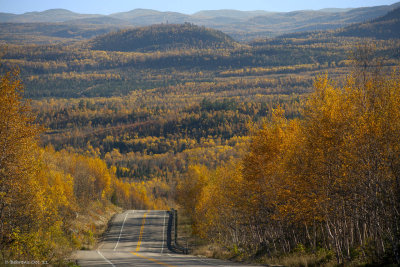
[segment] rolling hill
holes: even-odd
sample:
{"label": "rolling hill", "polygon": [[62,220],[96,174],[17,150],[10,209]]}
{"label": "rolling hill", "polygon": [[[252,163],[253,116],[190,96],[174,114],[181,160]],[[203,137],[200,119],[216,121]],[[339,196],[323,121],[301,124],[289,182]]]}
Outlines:
{"label": "rolling hill", "polygon": [[[273,38],[260,38],[252,40],[249,44],[252,46],[264,46],[271,43],[288,42],[288,39],[300,39],[312,41],[310,40],[320,40],[324,39],[329,41],[336,37],[365,38],[370,38],[383,40],[394,39],[400,39],[400,5],[397,3],[397,7],[386,14],[382,16],[365,22],[352,24],[339,29],[322,31],[316,31],[312,29],[284,34]],[[392,55],[390,56],[399,57],[396,55]]]}
{"label": "rolling hill", "polygon": [[[8,23],[0,25],[0,41],[19,42],[25,38],[29,42],[35,42],[40,39],[41,33],[39,27],[33,35],[31,31],[32,26],[27,26],[25,30],[18,23],[42,23],[43,31],[43,37],[40,43],[59,41],[64,40],[58,35],[52,36],[43,23],[55,23],[62,24],[64,29],[72,25],[83,29],[104,27],[103,33],[110,31],[110,26],[121,29],[130,26],[147,26],[157,24],[182,24],[187,22],[219,30],[229,35],[238,41],[249,41],[255,38],[279,36],[283,34],[306,31],[339,29],[355,23],[362,23],[383,16],[395,8],[400,6],[400,2],[392,5],[347,9],[337,9],[307,10],[287,12],[249,11],[227,10],[212,10],[200,11],[191,15],[174,12],[164,12],[146,9],[139,9],[107,15],[89,14],[80,14],[63,9],[55,9],[38,12],[30,12],[23,14],[0,13],[0,23]],[[68,36],[66,41],[79,40],[92,37],[91,33],[80,35]],[[16,41],[9,35],[3,37],[2,32],[12,32],[13,28],[17,28],[18,35]]]}
{"label": "rolling hill", "polygon": [[83,18],[70,20],[64,23],[66,24],[85,25],[112,25],[127,26],[132,24],[127,21],[122,19],[106,16],[96,16],[98,17]]}
{"label": "rolling hill", "polygon": [[54,22],[52,23],[60,22],[64,22],[70,20],[76,19],[96,17],[101,16],[94,14],[81,14],[77,13],[64,9],[50,9],[45,11],[39,12],[29,12],[22,14],[18,15],[12,14],[12,16],[8,13],[0,13],[0,21],[3,22],[25,23],[48,22]]}
{"label": "rolling hill", "polygon": [[123,30],[99,36],[89,41],[88,46],[94,50],[117,51],[127,52],[132,51],[143,52],[160,51],[173,50],[187,48],[203,49],[230,48],[235,46],[234,40],[230,37],[222,32],[197,26],[189,23],[183,24],[161,24],[144,27]]}
{"label": "rolling hill", "polygon": [[46,23],[0,23],[0,43],[4,42],[6,43],[13,44],[31,43],[36,44],[65,43],[74,42],[91,38],[103,34],[123,28],[121,25],[107,25],[85,24]]}
{"label": "rolling hill", "polygon": [[389,39],[400,38],[400,7],[391,11],[385,15],[376,19],[369,21],[369,22],[353,24],[338,31],[337,36],[342,36],[365,37],[373,37],[379,39]]}
{"label": "rolling hill", "polygon": [[180,24],[191,21],[191,16],[187,15],[176,12],[162,12],[154,10],[144,9],[137,9],[127,12],[123,12],[111,14],[110,17],[115,18],[122,19],[129,22],[131,25],[140,26],[147,26],[155,24],[167,23],[176,24]]}

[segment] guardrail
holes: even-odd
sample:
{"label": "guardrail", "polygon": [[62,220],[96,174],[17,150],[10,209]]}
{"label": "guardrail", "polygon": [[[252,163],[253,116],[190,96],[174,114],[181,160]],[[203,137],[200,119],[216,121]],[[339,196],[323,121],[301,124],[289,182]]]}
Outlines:
{"label": "guardrail", "polygon": [[170,250],[175,252],[179,252],[184,254],[188,254],[189,253],[189,249],[182,246],[178,243],[178,214],[177,210],[173,209],[172,209],[168,212],[169,214],[168,226],[167,233],[167,245]]}

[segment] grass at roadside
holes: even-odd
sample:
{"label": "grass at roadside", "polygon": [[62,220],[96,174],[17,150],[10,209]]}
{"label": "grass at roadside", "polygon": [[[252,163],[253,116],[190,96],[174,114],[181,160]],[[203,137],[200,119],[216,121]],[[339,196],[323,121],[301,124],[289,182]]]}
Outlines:
{"label": "grass at roadside", "polygon": [[106,229],[111,218],[116,214],[122,212],[122,208],[116,206],[110,203],[92,202],[87,209],[85,213],[78,213],[77,217],[72,226],[74,232],[76,232],[76,238],[77,244],[81,250],[90,250],[96,248],[97,245]]}
{"label": "grass at roadside", "polygon": [[[75,247],[81,250],[91,250],[96,249],[103,235],[107,231],[110,221],[112,220],[113,216],[123,211],[122,208],[116,206],[108,202],[107,203],[101,202],[91,202],[82,212],[78,213],[76,218],[73,222],[71,229],[74,233],[74,242]],[[61,266],[77,267],[77,266],[74,254],[72,254],[70,258],[65,261]]]}

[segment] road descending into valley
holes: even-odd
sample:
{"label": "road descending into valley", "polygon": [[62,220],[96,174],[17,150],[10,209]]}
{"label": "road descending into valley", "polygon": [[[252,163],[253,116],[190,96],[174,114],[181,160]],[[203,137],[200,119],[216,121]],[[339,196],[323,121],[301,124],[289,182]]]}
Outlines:
{"label": "road descending into valley", "polygon": [[79,265],[83,267],[90,266],[108,267],[117,266],[135,266],[139,267],[143,266],[166,266],[170,267],[177,266],[186,266],[190,267],[201,266],[251,266],[221,260],[205,258],[175,253],[168,248],[167,239],[167,235],[169,219],[169,211],[141,210],[129,210],[114,217],[109,230],[100,244],[97,250],[91,251],[78,251],[76,257]]}

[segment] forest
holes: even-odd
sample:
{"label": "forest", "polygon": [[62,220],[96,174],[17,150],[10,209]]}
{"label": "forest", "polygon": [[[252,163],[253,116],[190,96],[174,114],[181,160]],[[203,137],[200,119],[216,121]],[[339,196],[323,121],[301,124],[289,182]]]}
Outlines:
{"label": "forest", "polygon": [[[61,265],[73,250],[84,248],[93,238],[93,225],[81,225],[78,218],[89,214],[90,207],[96,206],[100,211],[122,209],[160,209],[177,208],[190,219],[193,235],[228,252],[231,258],[264,262],[269,259],[291,255],[316,255],[316,265],[335,264],[395,263],[400,261],[399,205],[400,201],[399,159],[400,145],[397,136],[400,129],[399,40],[338,36],[330,32],[314,32],[259,39],[246,43],[238,43],[224,33],[187,23],[182,25],[156,25],[100,35],[90,40],[61,44],[0,44],[1,58],[0,139],[0,238],[1,258],[38,259]],[[182,37],[177,44],[170,41]],[[154,43],[154,36],[163,40]],[[196,37],[203,40],[199,46]]]}
{"label": "forest", "polygon": [[287,119],[283,108],[278,105],[273,111],[270,120],[252,131],[249,149],[240,159],[232,160],[213,168],[198,164],[189,166],[188,174],[177,186],[178,201],[192,217],[194,232],[203,237],[233,249],[233,254],[240,259],[250,254],[260,258],[289,253],[300,254],[313,253],[316,257],[308,263],[318,266],[327,264],[335,257],[337,264],[361,265],[366,262],[378,265],[388,264],[399,261],[400,243],[399,234],[400,172],[400,144],[398,137],[400,123],[400,75],[397,69],[389,75],[381,74],[367,50],[363,49],[356,69],[347,76],[344,85],[339,85],[326,75],[317,76],[314,85],[315,91],[308,96],[301,109],[300,118]]}

